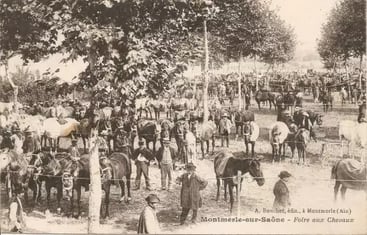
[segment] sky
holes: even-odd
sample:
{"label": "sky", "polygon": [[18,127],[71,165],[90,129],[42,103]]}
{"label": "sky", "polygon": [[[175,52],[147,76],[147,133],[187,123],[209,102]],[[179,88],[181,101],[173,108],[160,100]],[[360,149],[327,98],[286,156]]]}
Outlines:
{"label": "sky", "polygon": [[296,51],[307,50],[311,50],[316,51],[317,39],[321,38],[320,37],[322,24],[327,21],[327,17],[331,10],[336,4],[339,1],[335,0],[272,0],[272,7],[279,10],[280,17],[293,27],[296,35],[298,43]]}
{"label": "sky", "polygon": [[[310,52],[316,54],[316,50],[317,40],[320,36],[321,27],[324,22],[326,22],[327,16],[338,0],[272,0],[271,5],[273,9],[278,9],[280,17],[294,28],[298,43],[296,50],[296,57],[302,54]],[[28,66],[34,71],[38,69],[41,73],[45,72],[48,69],[54,71],[59,68],[60,70],[56,75],[65,81],[72,82],[72,79],[85,69],[86,65],[80,60],[73,63],[64,64],[60,63],[62,57],[61,55],[57,55],[51,57],[48,59],[39,63],[30,63]],[[10,60],[9,67],[10,72],[14,72],[17,65],[22,65],[22,61],[18,58]],[[4,74],[3,65],[0,69],[0,75]]]}

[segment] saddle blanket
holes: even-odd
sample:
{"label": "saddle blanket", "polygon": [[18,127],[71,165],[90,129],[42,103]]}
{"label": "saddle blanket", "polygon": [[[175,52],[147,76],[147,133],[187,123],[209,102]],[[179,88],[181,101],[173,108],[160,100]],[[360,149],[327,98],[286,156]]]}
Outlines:
{"label": "saddle blanket", "polygon": [[356,160],[352,159],[346,159],[341,161],[337,167],[337,179],[340,179],[343,183],[344,184],[353,189],[357,189],[357,190],[367,186],[366,177],[366,168],[363,164]]}
{"label": "saddle blanket", "polygon": [[215,169],[216,176],[222,177],[227,163],[230,158],[234,157],[232,153],[227,151],[220,151],[214,154],[214,159],[217,159],[214,164],[216,165],[214,167]]}

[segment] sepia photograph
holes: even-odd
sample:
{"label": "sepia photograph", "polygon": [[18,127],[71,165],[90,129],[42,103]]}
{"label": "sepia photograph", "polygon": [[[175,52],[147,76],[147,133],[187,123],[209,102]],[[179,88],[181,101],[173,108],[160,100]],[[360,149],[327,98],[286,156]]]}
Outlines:
{"label": "sepia photograph", "polygon": [[367,108],[366,17],[366,0],[0,0],[0,234],[305,234],[367,234]]}

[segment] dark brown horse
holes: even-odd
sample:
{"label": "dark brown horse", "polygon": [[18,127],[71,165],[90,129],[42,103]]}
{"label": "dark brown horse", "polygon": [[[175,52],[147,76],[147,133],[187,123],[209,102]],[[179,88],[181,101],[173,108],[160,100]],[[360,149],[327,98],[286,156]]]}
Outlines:
{"label": "dark brown horse", "polygon": [[111,154],[110,158],[100,158],[101,173],[102,181],[102,188],[105,192],[105,212],[103,215],[102,206],[101,207],[101,214],[103,218],[107,217],[109,216],[110,188],[112,184],[120,187],[121,191],[121,195],[120,202],[124,201],[125,195],[125,182],[124,178],[126,179],[127,193],[127,202],[131,201],[130,185],[131,181],[131,162],[129,156],[120,152],[116,152]]}
{"label": "dark brown horse", "polygon": [[367,173],[366,170],[366,166],[362,163],[356,160],[352,159],[342,159],[337,162],[332,168],[332,176],[331,178],[336,180],[334,188],[334,199],[336,202],[339,189],[340,188],[342,200],[346,199],[345,198],[345,194],[348,188],[355,190],[364,190],[367,198],[367,182],[366,177]]}
{"label": "dark brown horse", "polygon": [[[230,201],[230,211],[232,214],[233,205],[234,201],[233,192],[233,187],[237,185],[237,184],[241,184],[243,177],[241,178],[241,182],[237,182],[236,177],[238,171],[241,171],[241,175],[248,173],[253,177],[259,186],[262,186],[265,182],[265,178],[264,180],[263,174],[260,163],[260,159],[254,158],[235,158],[232,153],[230,157],[227,153],[219,154],[215,157],[214,162],[214,169],[216,174],[217,184],[217,195],[216,200],[218,200],[220,195],[219,191],[220,189],[220,180],[222,179],[224,183],[225,195],[224,197],[226,201],[227,195],[227,185],[229,189]],[[220,173],[218,168],[223,167],[219,162],[224,160],[223,156],[228,158],[223,169]]]}
{"label": "dark brown horse", "polygon": [[261,109],[261,102],[268,102],[269,104],[269,109],[271,109],[273,104],[275,108],[276,107],[275,102],[275,95],[272,93],[268,91],[257,91],[255,94],[255,99],[258,105],[259,109]]}

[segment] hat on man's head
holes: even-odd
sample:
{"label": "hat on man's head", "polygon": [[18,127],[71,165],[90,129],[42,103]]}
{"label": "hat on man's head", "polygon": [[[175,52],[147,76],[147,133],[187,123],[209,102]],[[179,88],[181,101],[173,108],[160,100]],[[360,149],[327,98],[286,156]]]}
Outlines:
{"label": "hat on man's head", "polygon": [[195,170],[196,168],[196,166],[191,162],[186,165],[186,170]]}
{"label": "hat on man's head", "polygon": [[170,139],[166,137],[165,138],[164,137],[162,141],[164,142],[162,143],[170,143]]}
{"label": "hat on man's head", "polygon": [[145,144],[144,140],[139,140],[138,143],[139,146],[141,146]]}
{"label": "hat on man's head", "polygon": [[222,115],[222,117],[229,117],[228,113],[226,112],[225,111]]}
{"label": "hat on man's head", "polygon": [[282,179],[293,176],[287,171],[281,171],[279,175],[277,176]]}
{"label": "hat on man's head", "polygon": [[74,138],[70,141],[73,143],[77,143],[79,141],[75,138]]}
{"label": "hat on man's head", "polygon": [[145,199],[148,203],[156,203],[160,202],[160,200],[156,194],[152,194],[148,195]]}

